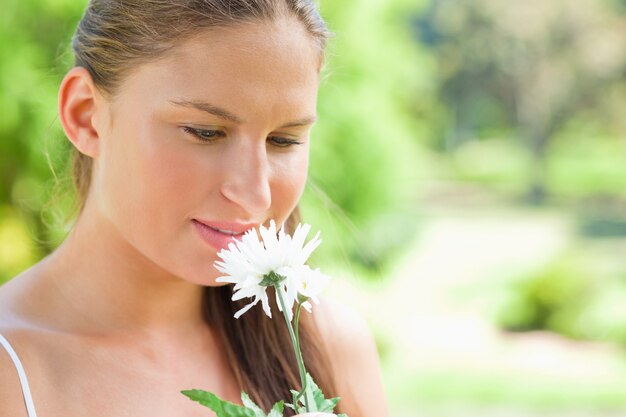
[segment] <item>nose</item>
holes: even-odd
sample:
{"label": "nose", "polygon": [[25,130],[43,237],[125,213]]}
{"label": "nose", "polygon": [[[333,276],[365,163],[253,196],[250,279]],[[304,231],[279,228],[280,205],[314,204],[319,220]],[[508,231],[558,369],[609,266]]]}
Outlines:
{"label": "nose", "polygon": [[271,195],[269,179],[270,170],[267,152],[264,141],[260,144],[251,141],[233,147],[222,162],[224,173],[221,192],[224,197],[239,206],[251,216],[262,214],[270,208],[271,202]]}

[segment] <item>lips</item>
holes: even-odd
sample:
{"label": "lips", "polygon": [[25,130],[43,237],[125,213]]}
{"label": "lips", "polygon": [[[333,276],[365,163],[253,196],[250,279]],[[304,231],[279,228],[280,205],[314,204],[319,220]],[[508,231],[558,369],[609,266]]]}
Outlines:
{"label": "lips", "polygon": [[257,226],[257,224],[246,224],[226,222],[201,221],[196,219],[192,219],[192,223],[194,224],[196,230],[203,241],[219,251],[228,247],[229,244],[235,242],[247,231]]}

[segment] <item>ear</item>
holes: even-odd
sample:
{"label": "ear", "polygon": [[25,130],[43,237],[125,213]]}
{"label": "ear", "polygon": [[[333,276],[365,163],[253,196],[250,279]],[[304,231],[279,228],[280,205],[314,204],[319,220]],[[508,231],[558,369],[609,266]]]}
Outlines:
{"label": "ear", "polygon": [[65,133],[70,142],[82,153],[93,158],[98,156],[100,143],[98,130],[96,126],[96,121],[98,116],[98,110],[102,111],[105,109],[97,109],[103,105],[101,98],[96,89],[91,76],[84,67],[74,67],[65,76],[60,86],[58,96],[58,107],[60,119]]}

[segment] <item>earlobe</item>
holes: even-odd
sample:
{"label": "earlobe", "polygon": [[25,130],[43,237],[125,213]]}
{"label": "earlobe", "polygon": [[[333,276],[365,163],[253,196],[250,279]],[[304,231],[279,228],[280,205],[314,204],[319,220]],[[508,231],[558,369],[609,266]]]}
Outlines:
{"label": "earlobe", "polygon": [[58,107],[59,115],[65,134],[72,144],[82,153],[93,158],[97,157],[100,143],[98,130],[94,124],[97,108],[97,93],[90,74],[85,68],[75,67],[68,72],[60,85],[58,97]]}

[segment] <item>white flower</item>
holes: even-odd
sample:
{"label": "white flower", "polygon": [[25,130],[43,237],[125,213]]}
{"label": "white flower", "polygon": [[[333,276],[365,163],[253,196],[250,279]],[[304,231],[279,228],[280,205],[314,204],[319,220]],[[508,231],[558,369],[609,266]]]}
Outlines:
{"label": "white flower", "polygon": [[[307,266],[308,271],[300,275],[298,279],[298,287],[297,292],[302,296],[311,299],[314,303],[319,304],[319,295],[330,281],[330,277],[320,272],[319,268],[312,270]],[[307,301],[301,304],[307,311],[311,312],[311,304]]]}
{"label": "white flower", "polygon": [[[266,314],[271,318],[271,312],[266,291],[268,284],[266,279],[271,272],[285,278],[277,284],[286,296],[287,315],[291,321],[293,303],[298,301],[298,294],[318,302],[317,295],[330,279],[317,270],[313,271],[305,262],[321,242],[319,232],[305,245],[305,240],[311,228],[308,224],[299,224],[292,237],[285,233],[282,227],[277,233],[275,221],[271,220],[269,228],[259,227],[260,241],[255,230],[251,230],[245,233],[239,242],[233,243],[217,254],[223,261],[215,261],[215,267],[225,275],[217,278],[217,282],[234,283],[233,301],[253,296],[253,301],[237,312],[234,318],[238,318],[260,301]],[[282,311],[281,302],[277,299],[278,308]],[[307,301],[305,308],[310,311],[310,305]]]}

